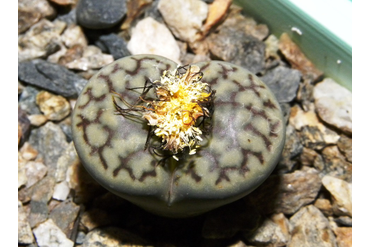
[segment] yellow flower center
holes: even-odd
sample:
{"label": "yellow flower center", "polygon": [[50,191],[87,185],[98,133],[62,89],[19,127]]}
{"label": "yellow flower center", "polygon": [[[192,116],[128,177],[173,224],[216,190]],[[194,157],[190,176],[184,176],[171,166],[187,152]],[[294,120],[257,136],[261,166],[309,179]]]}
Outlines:
{"label": "yellow flower center", "polygon": [[159,100],[148,103],[148,108],[144,111],[143,116],[148,121],[148,125],[155,126],[155,135],[161,138],[164,144],[163,149],[171,151],[176,159],[175,154],[187,147],[190,149],[189,154],[191,155],[196,153],[197,144],[202,140],[201,136],[202,132],[199,127],[196,127],[197,119],[202,116],[209,117],[209,112],[207,108],[201,106],[201,102],[206,102],[211,95],[210,88],[207,83],[201,82],[202,75],[198,66],[190,66],[185,74],[180,74],[176,68],[174,71],[164,71],[163,75],[160,80],[154,82],[157,96]]}

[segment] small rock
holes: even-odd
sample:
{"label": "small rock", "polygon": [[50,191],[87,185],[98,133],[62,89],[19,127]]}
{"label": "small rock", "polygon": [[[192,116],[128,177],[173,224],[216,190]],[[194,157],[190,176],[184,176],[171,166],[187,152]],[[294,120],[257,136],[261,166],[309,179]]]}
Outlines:
{"label": "small rock", "polygon": [[315,102],[316,109],[321,119],[327,123],[336,127],[347,133],[352,133],[352,93],[345,88],[341,86],[330,78],[326,78],[321,82],[315,85],[313,95]]}
{"label": "small rock", "polygon": [[30,121],[31,125],[38,127],[42,125],[48,121],[48,119],[45,115],[39,114],[35,114],[33,115],[29,115],[28,118]]}
{"label": "small rock", "polygon": [[77,217],[80,210],[80,206],[76,205],[76,204],[69,200],[67,200],[59,204],[54,208],[51,210],[50,215],[50,219],[52,219],[59,228],[69,237],[72,231]]}
{"label": "small rock", "polygon": [[77,245],[82,245],[86,237],[86,234],[84,232],[80,231],[77,233],[77,236],[75,242]]}
{"label": "small rock", "polygon": [[60,95],[64,97],[77,97],[77,92],[74,84],[83,83],[87,84],[87,81],[64,67],[60,65],[47,62],[43,60],[34,60],[29,62],[23,62],[18,64],[18,78],[22,81],[28,84],[34,85],[44,89]]}
{"label": "small rock", "polygon": [[303,80],[303,81],[299,86],[296,99],[300,104],[302,107],[304,111],[308,111],[312,108],[313,96],[313,91],[314,85],[310,82],[312,81],[305,79],[307,80]]}
{"label": "small rock", "polygon": [[325,216],[332,216],[333,214],[332,206],[329,200],[324,198],[319,198],[315,201],[314,206],[319,209]]}
{"label": "small rock", "polygon": [[[72,136],[71,121],[71,116],[69,116],[60,122],[58,124],[62,130],[65,135],[66,135],[66,139],[69,144],[72,140]],[[74,102],[70,100],[70,102],[69,102],[73,110],[74,105]]]}
{"label": "small rock", "polygon": [[272,91],[279,102],[291,102],[296,96],[301,77],[301,73],[297,70],[288,68],[281,66],[277,67],[267,71],[267,73],[260,78]]}
{"label": "small rock", "polygon": [[37,95],[36,99],[36,103],[39,107],[40,109],[45,115],[49,120],[58,121],[62,120],[64,118],[69,115],[71,110],[69,104],[67,100],[61,96],[52,94],[46,91],[42,91]]}
{"label": "small rock", "polygon": [[123,30],[126,29],[130,28],[130,26],[134,19],[141,15],[143,11],[147,6],[151,4],[153,0],[126,0],[127,14],[127,15],[123,23],[120,28]]}
{"label": "small rock", "polygon": [[51,18],[55,16],[56,12],[55,10],[50,4],[47,0],[19,0],[18,3],[18,33],[22,33],[23,32],[43,18]]}
{"label": "small rock", "polygon": [[[68,49],[65,49],[64,53],[62,54],[59,55],[61,56],[54,58],[56,59],[56,63],[60,64],[64,66],[69,63],[81,58],[83,56],[84,48],[82,45],[78,44],[72,46]],[[49,58],[52,56],[49,56],[48,59],[49,62]]]}
{"label": "small rock", "polygon": [[56,184],[54,188],[54,192],[52,197],[53,199],[62,201],[66,200],[70,192],[70,189],[67,182],[66,181],[62,181],[62,182]]}
{"label": "small rock", "polygon": [[85,47],[82,57],[65,64],[66,67],[70,69],[74,69],[86,71],[90,69],[99,69],[113,62],[114,60],[113,56],[111,55],[105,54],[104,55],[98,47],[92,45]]}
{"label": "small rock", "polygon": [[126,1],[122,0],[108,0],[104,1],[96,0],[79,0],[76,9],[76,14],[78,23],[82,26],[87,28],[96,29],[102,29],[109,28],[114,26],[122,20],[126,13]]}
{"label": "small rock", "polygon": [[302,136],[303,139],[307,139],[305,143],[309,146],[311,141],[315,142],[319,142],[318,149],[319,149],[326,145],[332,144],[336,144],[340,137],[337,133],[330,129],[325,126],[318,118],[316,114],[313,110],[303,111],[298,105],[294,105],[291,109],[289,123],[293,125],[297,131],[302,131],[303,129],[304,133],[302,134],[307,134],[307,136]]}
{"label": "small rock", "polygon": [[65,45],[69,48],[73,47],[75,45],[79,45],[83,47],[86,47],[88,44],[88,42],[85,36],[81,27],[75,24],[70,24],[63,33],[61,37],[62,40]]}
{"label": "small rock", "polygon": [[352,218],[348,216],[339,216],[339,217],[334,219],[334,221],[335,221],[337,225],[344,226],[348,226],[352,227]]}
{"label": "small rock", "polygon": [[45,19],[43,19],[37,23],[30,28],[25,34],[20,36],[18,40],[18,60],[19,62],[28,60],[32,59],[41,58],[45,57],[59,50],[61,45],[60,36],[66,26],[66,23],[59,21],[51,22]]}
{"label": "small rock", "polygon": [[308,148],[316,150],[320,150],[324,148],[326,145],[326,143],[323,137],[321,132],[318,127],[312,126],[305,126],[301,129],[300,134],[300,138],[303,145]]}
{"label": "small rock", "polygon": [[18,131],[22,132],[20,133],[18,133],[18,144],[21,145],[26,141],[29,135],[31,129],[31,125],[29,120],[25,111],[23,111],[19,106],[18,109]]}
{"label": "small rock", "polygon": [[69,144],[66,142],[66,138],[64,134],[59,126],[51,122],[47,122],[46,124],[39,128],[32,130],[29,139],[29,143],[39,152],[39,156],[43,159],[45,165],[48,167],[50,174],[54,174],[56,169],[58,159],[62,154]]}
{"label": "small rock", "polygon": [[334,230],[334,231],[338,245],[338,247],[352,247],[352,227],[339,227]]}
{"label": "small rock", "polygon": [[18,201],[18,243],[21,244],[31,244],[34,240],[31,228],[27,219],[28,217],[26,212],[23,208],[22,202]]}
{"label": "small rock", "polygon": [[314,162],[316,158],[319,154],[315,151],[311,149],[305,147],[304,146],[301,154],[299,158],[300,163],[304,166],[313,166]]}
{"label": "small rock", "polygon": [[42,179],[46,174],[48,169],[47,168],[44,164],[40,162],[30,161],[26,163],[25,167],[26,175],[28,179],[27,181],[26,188],[28,188],[30,187]]}
{"label": "small rock", "polygon": [[151,17],[158,22],[163,24],[164,22],[164,21],[160,12],[158,9],[158,6],[159,0],[154,0],[151,5],[152,6],[147,7],[144,14],[144,18],[149,17]]}
{"label": "small rock", "polygon": [[282,53],[287,60],[288,60],[292,67],[292,68],[297,69],[302,72],[304,78],[307,78],[313,81],[315,81],[319,79],[323,74],[320,70],[318,70],[310,60],[302,53],[300,49],[290,38],[287,33],[283,33],[280,37],[279,48]]}
{"label": "small rock", "polygon": [[336,246],[336,242],[334,234],[331,230],[329,221],[315,206],[310,205],[301,209],[290,218],[290,222],[292,225],[292,236],[291,240],[286,247],[307,246],[325,246],[329,247]]}
{"label": "small rock", "polygon": [[271,216],[271,220],[279,226],[284,237],[288,240],[290,240],[291,236],[291,233],[292,227],[289,221],[285,216],[283,213],[277,213],[279,214],[274,214]]}
{"label": "small rock", "polygon": [[264,42],[266,46],[265,53],[265,57],[267,58],[280,59],[280,56],[278,55],[279,45],[279,41],[277,37],[274,35],[272,34],[268,36],[268,37]]}
{"label": "small rock", "polygon": [[336,177],[340,179],[342,179],[348,182],[352,182],[352,164],[346,161],[344,156],[340,153],[337,147],[338,146],[328,146],[322,150],[321,157],[322,157],[323,167],[316,167],[316,164],[314,164],[316,168],[320,171],[322,175],[328,175]]}
{"label": "small rock", "polygon": [[40,112],[36,104],[36,96],[39,92],[40,90],[37,88],[33,86],[25,86],[24,89],[21,94],[18,103],[19,107],[28,114],[32,115],[33,114],[40,114]]}
{"label": "small rock", "polygon": [[67,50],[67,49],[64,44],[61,43],[60,48],[59,50],[50,55],[46,58],[46,61],[52,63],[58,63],[59,59],[66,54]]}
{"label": "small rock", "polygon": [[18,189],[27,183],[28,179],[26,173],[26,171],[25,166],[27,162],[22,156],[20,152],[18,152]]}
{"label": "small rock", "polygon": [[315,199],[321,187],[321,181],[317,171],[312,168],[304,168],[289,174],[275,175],[270,176],[263,184],[246,197],[251,201],[263,212],[267,214],[274,213],[292,214],[299,210],[303,206],[312,203]]}
{"label": "small rock", "polygon": [[62,182],[66,180],[67,176],[67,172],[68,168],[74,164],[74,163],[79,162],[78,156],[75,149],[73,142],[72,141],[58,159],[56,169],[55,177],[57,182]]}
{"label": "small rock", "polygon": [[243,32],[241,32],[233,28],[223,28],[217,33],[212,33],[208,36],[206,40],[209,46],[209,49],[212,55],[217,58],[246,68],[253,73],[257,73],[263,71],[265,64],[265,44],[261,41],[251,35],[247,35]]}
{"label": "small rock", "polygon": [[270,219],[266,219],[258,228],[247,240],[253,244],[265,246],[265,245],[278,246],[284,246],[288,243],[290,235],[286,236],[283,232],[279,225]]}
{"label": "small rock", "polygon": [[38,246],[43,246],[64,247],[73,247],[74,243],[69,239],[66,236],[62,231],[61,229],[57,227],[52,219],[48,219],[48,220],[42,223],[33,230]]}
{"label": "small rock", "polygon": [[113,56],[114,60],[116,60],[123,57],[131,55],[131,54],[127,47],[127,44],[125,40],[119,36],[113,33],[109,34],[100,36],[96,44],[103,52],[107,52]]}
{"label": "small rock", "polygon": [[140,237],[124,229],[119,228],[115,227],[105,227],[107,228],[96,229],[91,231],[87,234],[83,243],[82,247],[108,246],[123,247],[134,244],[137,246],[148,246],[148,242]]}
{"label": "small rock", "polygon": [[55,180],[51,176],[47,176],[41,180],[37,183],[31,188],[31,193],[30,210],[29,221],[31,228],[33,228],[40,223],[48,219],[49,212],[48,203],[52,196],[53,190],[55,184]]}
{"label": "small rock", "polygon": [[332,195],[333,203],[333,210],[336,215],[339,215],[352,216],[352,184],[340,179],[330,176],[327,175],[322,178],[322,182],[325,187],[330,193]]}
{"label": "small rock", "polygon": [[176,63],[180,63],[180,50],[174,38],[170,32],[165,25],[159,23],[152,18],[148,17],[144,19],[137,23],[136,27],[133,29],[131,38],[127,46],[128,49],[133,55],[138,54],[152,54],[161,55],[170,59],[176,62]]}
{"label": "small rock", "polygon": [[208,10],[208,5],[200,0],[160,0],[158,4],[158,9],[162,15],[167,25],[174,35],[178,38],[183,41],[189,42],[193,42],[199,39],[203,21],[207,18]]}
{"label": "small rock", "polygon": [[286,128],[286,137],[285,144],[278,166],[279,170],[290,171],[296,163],[293,159],[298,156],[302,152],[303,148],[303,146],[300,141],[299,137],[294,128],[290,125],[289,124]]}
{"label": "small rock", "polygon": [[56,19],[64,22],[68,24],[68,25],[72,24],[76,24],[77,23],[76,16],[76,8],[72,8],[68,13],[58,13],[58,15]]}
{"label": "small rock", "polygon": [[233,5],[231,5],[227,19],[221,24],[220,29],[230,29],[234,31],[235,32],[239,32],[247,36],[252,36],[259,40],[260,41],[264,40],[268,35],[269,33],[268,27],[264,24],[257,24],[257,23],[254,19],[250,17],[246,17],[245,15],[241,14],[242,9],[240,7]]}
{"label": "small rock", "polygon": [[202,36],[206,36],[211,29],[222,20],[224,19],[230,6],[232,2],[232,0],[216,0],[214,1],[209,6],[209,8],[207,18],[202,28]]}
{"label": "small rock", "polygon": [[33,160],[37,157],[38,153],[38,151],[33,148],[28,142],[25,142],[21,149],[20,150],[21,154],[24,159],[28,161]]}
{"label": "small rock", "polygon": [[337,144],[338,147],[341,153],[343,153],[347,160],[347,161],[352,162],[352,139],[342,134]]}

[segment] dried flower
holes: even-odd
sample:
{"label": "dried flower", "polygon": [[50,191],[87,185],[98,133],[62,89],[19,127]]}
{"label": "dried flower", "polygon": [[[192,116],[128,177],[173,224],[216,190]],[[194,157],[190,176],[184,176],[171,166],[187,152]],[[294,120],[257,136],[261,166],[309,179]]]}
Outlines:
{"label": "dried flower", "polygon": [[[124,109],[117,104],[114,97],[112,97],[118,113],[124,116],[140,116],[148,121],[148,125],[153,128],[149,133],[148,138],[152,134],[162,139],[162,144],[158,149],[171,151],[174,159],[178,160],[177,154],[187,148],[189,149],[189,155],[195,154],[203,135],[207,131],[205,128],[205,120],[211,118],[213,111],[213,101],[215,92],[208,84],[201,81],[203,75],[198,66],[193,65],[188,67],[184,73],[179,73],[186,67],[179,67],[172,71],[165,71],[160,79],[153,82],[149,82],[150,86],[145,85],[137,105],[130,105],[120,97],[121,101],[128,105],[129,109]],[[145,98],[146,94],[153,88],[157,98],[154,100],[149,100]],[[146,106],[140,105],[141,104],[146,104]],[[132,114],[136,112],[140,114]]]}

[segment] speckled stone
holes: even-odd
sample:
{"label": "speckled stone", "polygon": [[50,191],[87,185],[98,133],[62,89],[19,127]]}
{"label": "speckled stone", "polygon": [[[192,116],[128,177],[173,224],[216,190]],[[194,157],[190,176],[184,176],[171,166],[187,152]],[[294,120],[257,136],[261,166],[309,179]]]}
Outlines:
{"label": "speckled stone", "polygon": [[216,96],[212,138],[202,141],[201,146],[205,146],[194,156],[183,156],[172,174],[169,170],[170,162],[174,162],[172,158],[165,161],[164,165],[156,166],[159,158],[144,150],[147,131],[143,125],[114,114],[115,109],[109,92],[114,91],[122,95],[128,101],[136,101],[137,93],[127,90],[126,87],[142,87],[147,79],[158,80],[164,69],[174,69],[177,65],[170,60],[155,55],[137,55],[123,58],[104,68],[93,77],[80,96],[74,109],[72,127],[75,146],[81,160],[90,174],[106,188],[149,211],[166,216],[183,217],[199,214],[243,197],[263,182],[274,168],[284,145],[285,133],[285,126],[279,105],[270,91],[258,78],[243,68],[224,62],[205,62],[197,64],[204,73],[203,81],[208,82],[217,92]]}
{"label": "speckled stone", "polygon": [[322,182],[325,187],[330,193],[332,195],[333,201],[334,202],[333,209],[335,214],[340,215],[352,216],[352,184],[340,179],[330,176],[326,175],[328,176],[323,177]]}
{"label": "speckled stone", "polygon": [[59,50],[61,45],[60,36],[66,26],[66,23],[60,21],[52,22],[46,19],[42,19],[37,23],[30,28],[26,33],[18,38],[18,60],[19,62],[37,58],[41,58],[49,55]]}
{"label": "speckled stone", "polygon": [[77,20],[80,25],[87,28],[96,29],[101,29],[108,28],[112,27],[122,20],[126,13],[126,0],[108,0],[104,1],[96,0],[79,0],[76,10]]}
{"label": "speckled stone", "polygon": [[203,21],[207,18],[208,10],[208,5],[200,0],[160,0],[158,4],[158,8],[162,15],[162,16],[169,28],[175,36],[181,40],[189,42],[193,42],[199,38],[197,33],[201,31]]}
{"label": "speckled stone", "polygon": [[25,86],[19,98],[18,105],[20,108],[28,114],[32,115],[33,114],[41,114],[40,110],[39,109],[36,104],[36,96],[40,91],[39,89],[33,86],[29,85],[27,86]]}
{"label": "speckled stone", "polygon": [[18,203],[18,243],[21,244],[31,244],[34,240],[32,233],[32,231],[27,218],[28,215],[27,214],[23,207],[22,203],[19,200]]}
{"label": "speckled stone", "polygon": [[70,236],[80,209],[80,206],[76,205],[76,204],[69,200],[66,200],[59,204],[54,208],[51,210],[49,218],[53,220],[58,227],[68,236]]}
{"label": "speckled stone", "polygon": [[292,173],[280,175],[272,175],[258,188],[246,197],[251,201],[263,212],[267,214],[274,213],[282,213],[290,215],[298,211],[302,207],[313,202],[318,194],[321,187],[321,180],[317,171],[312,168],[303,168],[302,170],[298,170]]}
{"label": "speckled stone", "polygon": [[45,17],[48,18],[52,18],[55,16],[56,12],[53,6],[46,0],[19,0],[18,3],[18,33],[21,33],[25,31],[34,24],[38,22],[41,19]]}
{"label": "speckled stone", "polygon": [[78,94],[75,88],[75,83],[86,80],[75,74],[64,67],[58,64],[54,64],[43,60],[33,60],[33,61],[18,63],[18,78],[25,83],[33,85],[44,89],[60,95],[64,97],[74,97]]}
{"label": "speckled stone", "polygon": [[103,52],[110,53],[113,57],[115,60],[131,55],[131,54],[127,48],[127,44],[125,40],[119,36],[113,33],[109,34],[100,36],[96,44]]}
{"label": "speckled stone", "polygon": [[81,27],[75,24],[69,24],[66,29],[63,33],[61,37],[61,39],[66,46],[67,47],[69,48],[77,44],[83,46],[81,47],[86,47],[88,43],[87,39],[85,36],[83,31]]}
{"label": "speckled stone", "polygon": [[319,117],[327,123],[336,127],[347,133],[352,133],[352,93],[348,90],[340,85],[330,78],[326,78],[326,79],[319,83],[314,86],[313,96],[315,100],[315,104]]}
{"label": "speckled stone", "polygon": [[171,59],[176,62],[179,62],[180,58],[180,49],[176,42],[176,41],[169,29],[165,25],[155,21],[152,17],[148,17],[136,23],[138,24],[133,28],[131,38],[127,45],[127,47],[131,54],[154,54],[163,56]]}
{"label": "speckled stone", "polygon": [[48,219],[48,220],[44,222],[38,226],[33,230],[38,246],[43,246],[64,247],[73,247],[74,243],[69,239],[66,236],[61,230],[61,229],[57,227],[52,219]]}
{"label": "speckled stone", "polygon": [[268,70],[266,74],[261,77],[261,80],[266,83],[266,85],[270,88],[277,98],[278,102],[290,102],[296,97],[299,84],[300,84],[301,74],[298,70],[288,68],[282,66],[278,66],[278,67]]}
{"label": "speckled stone", "polygon": [[339,227],[334,230],[334,231],[338,245],[338,247],[352,247],[352,227]]}
{"label": "speckled stone", "polygon": [[300,246],[304,247],[317,246],[328,247],[337,246],[336,243],[335,237],[330,227],[328,219],[313,205],[310,205],[305,207],[300,210],[289,219],[292,225],[292,238],[286,247],[293,247]]}
{"label": "speckled stone", "polygon": [[40,109],[49,120],[59,121],[61,120],[70,114],[71,109],[69,104],[67,100],[61,96],[57,95],[55,95],[46,91],[41,91],[36,97],[36,103],[39,107]]}

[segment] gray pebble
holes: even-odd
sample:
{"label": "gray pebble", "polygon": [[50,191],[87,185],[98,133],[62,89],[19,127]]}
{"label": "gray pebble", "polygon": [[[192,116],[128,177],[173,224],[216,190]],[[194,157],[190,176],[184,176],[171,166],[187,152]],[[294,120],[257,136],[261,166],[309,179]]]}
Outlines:
{"label": "gray pebble", "polygon": [[76,8],[77,22],[82,26],[93,29],[101,29],[108,28],[112,27],[122,20],[126,13],[126,0],[108,0],[104,1],[96,0],[80,0]]}
{"label": "gray pebble", "polygon": [[38,151],[40,156],[44,159],[44,164],[49,168],[49,174],[54,174],[55,170],[56,170],[58,158],[61,156],[68,145],[65,135],[59,126],[51,122],[47,122],[44,126],[32,130],[29,139],[29,143]]}
{"label": "gray pebble", "polygon": [[128,51],[126,41],[116,34],[112,33],[108,35],[106,35],[100,36],[98,42],[97,40],[96,44],[103,52],[107,52],[111,54],[114,58],[116,60],[123,57],[127,56],[132,54]]}
{"label": "gray pebble", "polygon": [[211,54],[216,57],[225,61],[227,61],[246,68],[253,73],[257,73],[262,71],[265,67],[265,44],[261,41],[251,35],[247,35],[242,32],[238,32],[234,29],[226,28],[222,28],[219,33],[212,33],[207,40],[208,42]]}
{"label": "gray pebble", "polygon": [[293,228],[292,233],[292,238],[288,246],[328,246],[336,246],[335,236],[331,230],[330,224],[327,218],[313,205],[308,206],[303,208],[290,218],[291,223]]}
{"label": "gray pebble", "polygon": [[28,114],[32,115],[37,114],[35,115],[41,114],[41,113],[37,105],[36,104],[36,95],[41,91],[37,88],[29,85],[24,88],[18,102],[19,107]]}
{"label": "gray pebble", "polygon": [[80,84],[86,84],[87,81],[64,67],[60,65],[51,63],[43,60],[32,60],[34,61],[22,62],[18,64],[18,79],[26,83],[30,84],[61,95],[64,97],[76,97],[78,93],[75,86],[76,84],[78,88]]}
{"label": "gray pebble", "polygon": [[261,77],[261,80],[266,83],[269,88],[273,91],[279,103],[280,102],[291,102],[296,96],[301,77],[301,73],[297,70],[288,68],[281,66],[275,68],[268,71],[265,75]]}

